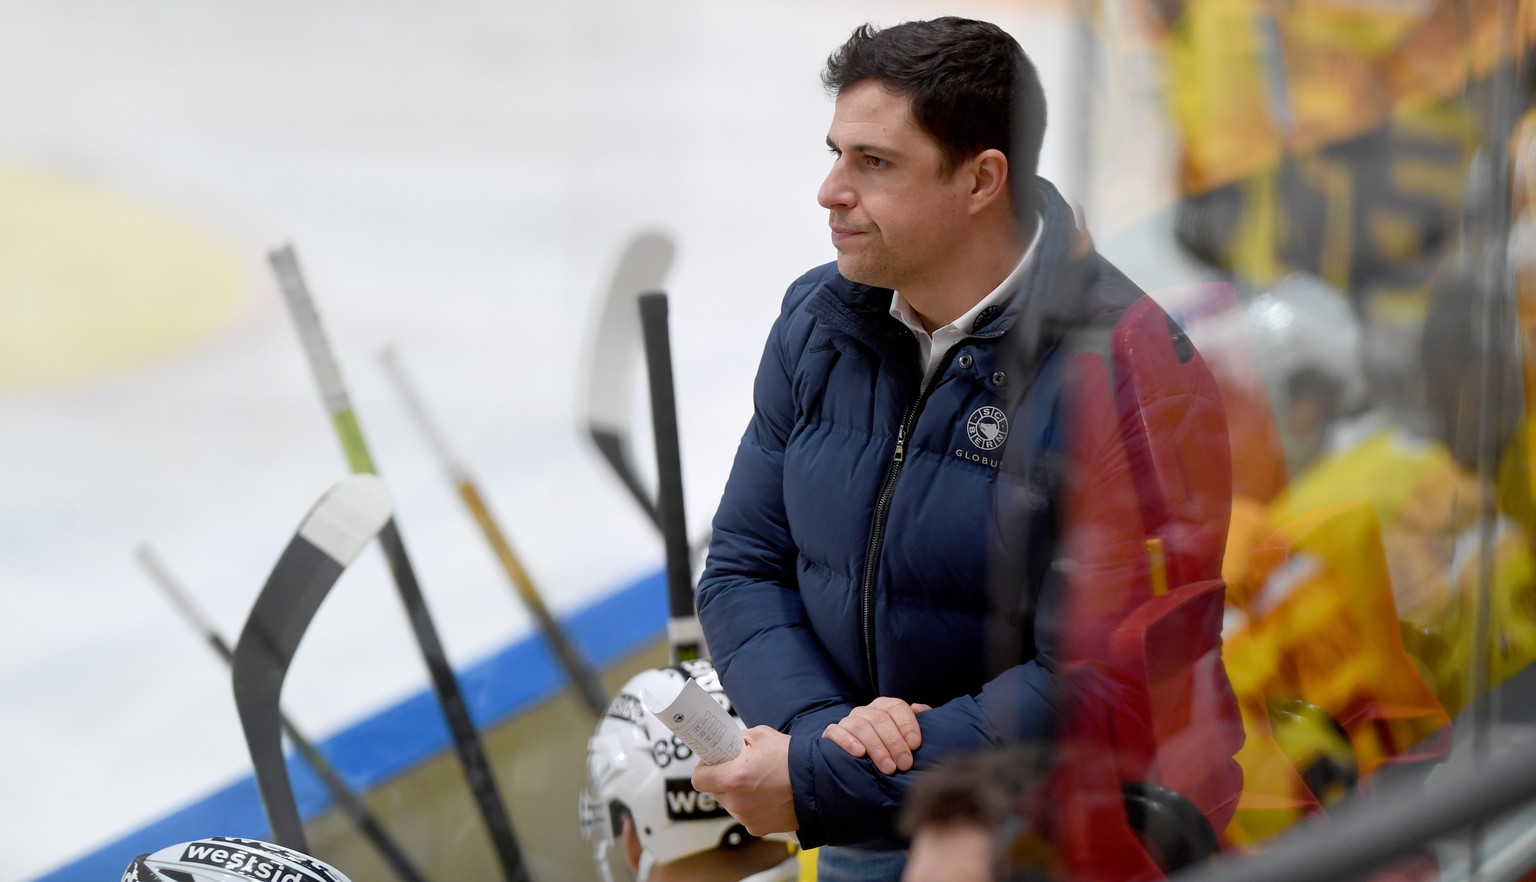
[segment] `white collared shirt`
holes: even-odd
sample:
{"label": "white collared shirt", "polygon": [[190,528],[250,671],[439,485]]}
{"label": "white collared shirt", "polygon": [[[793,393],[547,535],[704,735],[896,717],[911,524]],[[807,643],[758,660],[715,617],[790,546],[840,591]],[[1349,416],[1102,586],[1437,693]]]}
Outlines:
{"label": "white collared shirt", "polygon": [[899,291],[893,291],[890,314],[899,320],[913,332],[918,342],[924,367],[924,380],[925,384],[943,356],[955,345],[967,337],[978,315],[990,306],[1003,304],[1021,282],[1037,248],[1043,225],[1043,219],[1039,219],[1030,242],[1019,262],[1002,283],[964,314],[948,324],[935,330],[931,335],[927,332],[919,315]]}

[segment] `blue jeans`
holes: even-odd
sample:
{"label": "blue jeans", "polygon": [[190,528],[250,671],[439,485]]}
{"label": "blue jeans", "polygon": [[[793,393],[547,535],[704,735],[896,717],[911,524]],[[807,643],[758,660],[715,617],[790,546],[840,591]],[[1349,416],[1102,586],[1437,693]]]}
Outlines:
{"label": "blue jeans", "polygon": [[817,882],[899,882],[907,860],[907,851],[899,849],[866,849],[850,847],[823,846],[817,850]]}

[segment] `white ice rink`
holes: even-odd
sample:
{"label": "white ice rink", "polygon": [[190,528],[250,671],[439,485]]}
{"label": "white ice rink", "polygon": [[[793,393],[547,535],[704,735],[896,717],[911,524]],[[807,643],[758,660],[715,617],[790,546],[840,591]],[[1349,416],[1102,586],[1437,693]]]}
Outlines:
{"label": "white ice rink", "polygon": [[[576,413],[594,303],[625,239],[642,226],[670,231],[679,247],[669,283],[689,522],[706,525],[750,409],[749,387],[763,337],[789,280],[833,256],[815,192],[828,161],[822,139],[832,110],[816,79],[824,57],[857,24],[957,13],[992,19],[1012,30],[1039,64],[1054,105],[1042,171],[1091,205],[1134,203],[1167,185],[1152,131],[1119,146],[1157,174],[1114,194],[1082,194],[1071,133],[1075,46],[1061,9],[1017,3],[505,0],[196,3],[189,0],[11,0],[0,5],[0,172],[65,184],[197,232],[238,271],[235,302],[211,330],[79,377],[0,379],[0,384],[0,882],[33,879],[250,771],[226,673],[134,562],[135,547],[150,543],[231,640],[302,513],[346,468],[264,257],[269,248],[291,241],[303,262],[445,644],[456,664],[475,662],[530,631],[531,624],[378,367],[376,351],[392,343],[483,487],[557,614],[574,611],[661,565],[661,543],[588,444]],[[311,733],[329,733],[425,687],[425,676],[378,554],[366,553],[328,599],[294,666],[285,706]],[[9,252],[0,234],[0,326],[51,308],[67,315],[45,348],[64,353],[135,331],[133,324],[89,329],[90,318],[139,308],[7,271],[30,256]],[[163,285],[182,300],[155,301],[167,323],[201,296],[168,265]],[[0,206],[12,224],[53,217],[46,204]]]}

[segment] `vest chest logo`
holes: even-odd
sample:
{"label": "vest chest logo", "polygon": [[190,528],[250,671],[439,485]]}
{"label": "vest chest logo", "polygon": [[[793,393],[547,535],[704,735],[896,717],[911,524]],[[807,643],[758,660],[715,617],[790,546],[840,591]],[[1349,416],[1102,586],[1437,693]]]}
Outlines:
{"label": "vest chest logo", "polygon": [[1008,421],[1006,415],[996,406],[983,406],[978,408],[969,416],[966,426],[970,442],[980,451],[994,451],[1003,445],[1008,435]]}

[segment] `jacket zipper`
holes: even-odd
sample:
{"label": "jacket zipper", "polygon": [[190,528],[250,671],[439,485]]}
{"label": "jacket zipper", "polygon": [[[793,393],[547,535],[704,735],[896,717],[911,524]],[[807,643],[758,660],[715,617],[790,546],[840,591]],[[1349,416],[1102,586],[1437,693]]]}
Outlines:
{"label": "jacket zipper", "polygon": [[867,676],[872,692],[871,699],[880,695],[876,673],[873,625],[873,609],[875,580],[890,502],[905,459],[905,442],[937,380],[944,375],[955,352],[964,340],[953,345],[942,357],[936,368],[924,380],[917,399],[908,409],[898,426],[896,443],[884,482],[877,500],[868,544],[861,591],[861,632]]}

